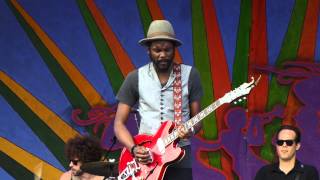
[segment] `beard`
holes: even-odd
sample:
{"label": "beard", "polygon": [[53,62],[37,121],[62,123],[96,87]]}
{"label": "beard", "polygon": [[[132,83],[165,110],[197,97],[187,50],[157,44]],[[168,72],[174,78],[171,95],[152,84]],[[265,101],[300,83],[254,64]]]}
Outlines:
{"label": "beard", "polygon": [[171,66],[173,63],[173,59],[167,59],[159,60],[159,61],[154,59],[150,56],[151,61],[152,61],[155,68],[157,72],[164,73],[169,71]]}

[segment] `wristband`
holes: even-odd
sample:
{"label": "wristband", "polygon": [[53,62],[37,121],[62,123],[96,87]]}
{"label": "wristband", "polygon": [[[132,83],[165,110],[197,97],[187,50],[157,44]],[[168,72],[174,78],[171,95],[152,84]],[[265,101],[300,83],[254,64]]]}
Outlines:
{"label": "wristband", "polygon": [[137,146],[135,143],[134,147],[133,145],[130,151],[131,154],[134,158],[135,154],[134,156],[134,150]]}

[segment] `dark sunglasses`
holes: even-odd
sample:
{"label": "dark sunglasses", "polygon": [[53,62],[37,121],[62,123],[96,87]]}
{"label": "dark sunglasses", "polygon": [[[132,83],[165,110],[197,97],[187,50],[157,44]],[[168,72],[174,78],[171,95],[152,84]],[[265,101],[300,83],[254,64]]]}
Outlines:
{"label": "dark sunglasses", "polygon": [[75,165],[77,165],[79,161],[80,160],[70,160],[70,162],[71,162]]}
{"label": "dark sunglasses", "polygon": [[285,142],[287,146],[292,146],[295,142],[295,140],[277,140],[276,143],[277,145],[282,146]]}

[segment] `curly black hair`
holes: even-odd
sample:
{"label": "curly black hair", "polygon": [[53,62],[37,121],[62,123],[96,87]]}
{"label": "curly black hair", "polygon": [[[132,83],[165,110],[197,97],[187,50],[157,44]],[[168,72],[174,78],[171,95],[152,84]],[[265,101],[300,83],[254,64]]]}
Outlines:
{"label": "curly black hair", "polygon": [[98,161],[102,159],[103,151],[102,146],[101,148],[99,140],[94,137],[89,136],[85,135],[87,136],[77,136],[71,139],[69,139],[65,147],[65,153],[66,157],[70,160],[77,158],[80,162],[84,163]]}

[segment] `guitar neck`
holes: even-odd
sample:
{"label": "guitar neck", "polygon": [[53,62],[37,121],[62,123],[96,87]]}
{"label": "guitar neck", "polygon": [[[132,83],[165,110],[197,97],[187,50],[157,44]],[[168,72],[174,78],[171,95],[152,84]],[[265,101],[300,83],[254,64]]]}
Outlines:
{"label": "guitar neck", "polygon": [[[188,130],[189,130],[202,120],[216,109],[220,106],[222,105],[220,101],[220,99],[218,99],[210,105],[204,109],[196,115],[183,124],[184,127]],[[178,138],[178,132],[175,128],[171,133],[164,137],[163,136],[163,140],[165,144],[165,146],[166,146],[170,144]]]}

